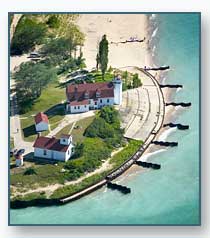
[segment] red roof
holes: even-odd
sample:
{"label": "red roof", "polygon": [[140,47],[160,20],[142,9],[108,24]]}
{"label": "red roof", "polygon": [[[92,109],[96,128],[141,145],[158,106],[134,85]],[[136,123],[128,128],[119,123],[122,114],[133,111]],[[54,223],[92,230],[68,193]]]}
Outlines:
{"label": "red roof", "polygon": [[70,145],[64,145],[60,144],[60,140],[53,137],[52,138],[41,136],[37,138],[33,146],[33,147],[38,148],[51,150],[63,152],[66,152],[69,146]]}
{"label": "red roof", "polygon": [[71,106],[84,105],[88,105],[89,104],[89,100],[85,99],[81,101],[71,101],[70,105],[71,103]]}
{"label": "red roof", "polygon": [[44,122],[48,123],[49,121],[47,115],[41,112],[39,112],[35,117],[35,123],[37,124],[43,121]]}
{"label": "red roof", "polygon": [[96,92],[100,93],[100,97],[98,98],[105,98],[114,97],[114,86],[112,82],[104,82],[100,83],[89,83],[73,85],[68,85],[66,90],[67,98],[71,105],[84,105],[89,103],[86,103],[87,98],[85,98],[85,93],[87,94],[88,92],[88,98],[91,99],[96,99]]}

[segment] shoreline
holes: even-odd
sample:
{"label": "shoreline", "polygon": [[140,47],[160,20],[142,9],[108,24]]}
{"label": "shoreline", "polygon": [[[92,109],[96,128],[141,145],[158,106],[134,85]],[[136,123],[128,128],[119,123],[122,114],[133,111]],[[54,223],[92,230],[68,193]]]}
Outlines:
{"label": "shoreline", "polygon": [[[154,64],[152,55],[152,51],[150,47],[151,37],[151,29],[150,20],[148,15],[142,14],[143,24],[142,22],[141,28],[143,29],[142,33],[146,35],[146,39],[149,39],[143,44],[145,44],[143,47],[145,51],[144,52],[145,55],[141,58],[139,59],[141,66],[148,65],[150,66]],[[146,148],[142,156],[144,156],[148,155],[151,151],[151,145],[149,144]],[[119,178],[127,173],[131,172],[133,169],[133,167],[137,168],[135,167],[137,166],[130,166],[128,170],[124,171],[122,175],[116,177]],[[161,130],[162,128],[160,128],[160,129],[155,137],[156,137],[163,133]],[[146,171],[146,169],[143,169],[139,167],[140,168],[137,170],[141,170],[141,172]],[[170,94],[169,91],[171,89],[167,89],[167,94]],[[158,80],[157,78],[154,79],[158,81],[160,80],[158,76]],[[167,111],[165,116],[164,114],[164,118],[167,117]],[[154,150],[156,151],[160,150],[156,147],[158,149]],[[125,47],[131,47],[129,45]],[[163,128],[164,131],[166,129],[164,128]],[[71,196],[75,196],[74,194]],[[153,77],[155,76],[153,75],[152,75]],[[102,187],[104,185],[103,183]],[[139,49],[141,46],[140,44],[140,46]],[[162,93],[161,89],[160,90]],[[50,199],[49,202],[50,204]],[[132,43],[131,45],[133,45]],[[129,158],[128,160],[130,160]],[[95,186],[94,184],[93,186]],[[88,189],[87,187],[86,189]],[[42,202],[41,203],[42,205]]]}
{"label": "shoreline", "polygon": [[[125,172],[129,171],[129,169],[133,167],[133,166],[137,160],[140,160],[141,156],[144,156],[150,145],[150,144],[154,139],[162,127],[164,119],[165,111],[165,106],[163,102],[163,113],[161,116],[161,110],[158,118],[158,122],[160,118],[160,124],[157,122],[153,129],[152,128],[150,133],[148,137],[136,152],[117,168],[112,171],[106,176],[101,179],[97,182],[73,194],[68,197],[60,198],[55,199],[39,198],[32,200],[15,200],[10,202],[10,207],[14,209],[25,208],[31,206],[42,206],[61,205],[78,199],[90,193],[95,191],[105,185],[110,181],[115,180],[116,178],[120,179],[121,175],[123,176]],[[157,88],[160,93],[159,97],[161,97],[164,103],[164,99],[163,94],[155,77],[150,74],[142,69],[139,68],[137,69],[143,72],[154,81]],[[152,132],[156,130],[157,131],[155,135]],[[146,169],[141,168],[142,171],[146,171]]]}

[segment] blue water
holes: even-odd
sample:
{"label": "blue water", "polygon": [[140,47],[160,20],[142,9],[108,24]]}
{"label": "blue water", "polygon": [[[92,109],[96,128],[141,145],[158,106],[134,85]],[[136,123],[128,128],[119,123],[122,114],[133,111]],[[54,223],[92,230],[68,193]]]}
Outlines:
{"label": "blue water", "polygon": [[17,210],[11,210],[10,216],[11,220],[11,224],[178,224],[199,224],[200,217],[199,216],[199,14],[165,14],[156,16],[153,21],[158,27],[157,33],[153,40],[156,45],[155,58],[155,64],[170,65],[172,69],[167,75],[166,83],[184,84],[184,88],[176,93],[174,101],[178,101],[192,102],[192,107],[188,109],[182,110],[174,120],[181,123],[190,125],[190,130],[186,131],[175,131],[168,136],[168,141],[178,141],[180,145],[176,148],[170,148],[163,152],[150,157],[149,160],[154,161],[161,164],[161,170],[144,172],[145,173],[136,172],[130,176],[123,179],[122,183],[132,189],[132,193],[125,196],[116,191],[111,191],[103,188],[81,199],[63,206],[57,207],[47,207],[43,208],[33,207]]}

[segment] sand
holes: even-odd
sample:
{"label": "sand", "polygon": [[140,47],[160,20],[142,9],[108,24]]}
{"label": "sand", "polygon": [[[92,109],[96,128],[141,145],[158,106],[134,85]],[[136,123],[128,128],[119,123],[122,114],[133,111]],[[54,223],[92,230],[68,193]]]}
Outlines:
{"label": "sand", "polygon": [[[84,45],[82,49],[84,57],[86,60],[86,65],[89,70],[96,67],[96,58],[99,42],[105,33],[109,42],[109,60],[108,65],[113,67],[118,68],[126,66],[135,66],[144,67],[148,62],[147,27],[147,16],[142,14],[81,14],[77,22],[81,30],[81,31],[85,33],[86,39]],[[122,42],[130,39],[130,37],[135,37],[140,40],[146,38],[144,42],[140,43],[139,42],[125,43],[127,44],[117,43],[118,42]]]}

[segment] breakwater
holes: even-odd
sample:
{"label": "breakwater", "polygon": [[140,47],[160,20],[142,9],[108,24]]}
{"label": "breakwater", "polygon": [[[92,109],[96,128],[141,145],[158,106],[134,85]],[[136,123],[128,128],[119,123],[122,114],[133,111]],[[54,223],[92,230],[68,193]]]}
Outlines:
{"label": "breakwater", "polygon": [[177,106],[186,107],[190,107],[191,106],[191,102],[187,103],[182,102],[180,103],[171,102],[169,103],[165,103],[165,106]]}
{"label": "breakwater", "polygon": [[179,123],[178,124],[174,123],[166,123],[168,124],[164,124],[163,127],[176,127],[180,130],[185,130],[189,129],[189,125],[183,125]]}
{"label": "breakwater", "polygon": [[108,182],[107,185],[108,188],[115,190],[117,190],[123,193],[124,194],[126,194],[131,193],[131,189],[125,186],[110,182]]}
{"label": "breakwater", "polygon": [[161,167],[161,165],[153,163],[146,162],[140,161],[136,161],[136,164],[145,168],[160,169]]}
{"label": "breakwater", "polygon": [[143,39],[139,39],[133,38],[132,37],[128,40],[115,42],[110,42],[110,44],[123,44],[130,43],[134,43],[137,42],[135,43],[140,43],[144,42],[146,38],[144,37]]}
{"label": "breakwater", "polygon": [[158,70],[162,71],[170,69],[170,66],[161,66],[159,67],[145,67],[144,70],[149,71],[149,70],[154,71],[160,71]]}
{"label": "breakwater", "polygon": [[163,146],[169,147],[173,147],[178,146],[178,142],[172,142],[158,141],[152,141],[153,144]]}
{"label": "breakwater", "polygon": [[167,88],[165,87],[170,88],[183,88],[183,85],[179,84],[172,84],[174,85],[170,84],[166,84],[164,85],[160,84],[161,89],[162,88]]}

